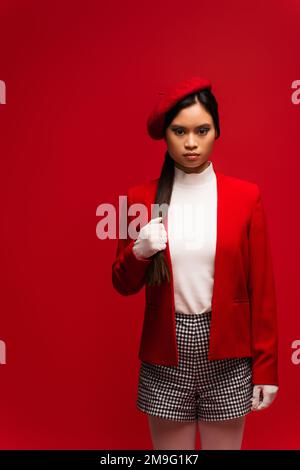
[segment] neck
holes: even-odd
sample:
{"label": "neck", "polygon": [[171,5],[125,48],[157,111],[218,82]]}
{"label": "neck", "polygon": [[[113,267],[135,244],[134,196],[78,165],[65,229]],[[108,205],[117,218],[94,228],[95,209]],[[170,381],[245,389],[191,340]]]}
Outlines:
{"label": "neck", "polygon": [[212,161],[208,161],[208,162],[201,166],[202,170],[195,172],[186,172],[175,164],[174,169],[174,184],[182,186],[182,185],[186,186],[203,185],[212,182],[215,177]]}
{"label": "neck", "polygon": [[175,167],[178,168],[186,173],[190,174],[191,173],[200,173],[206,169],[209,166],[210,162],[211,161],[205,161],[204,163],[199,166],[195,168],[188,168],[183,166],[176,162],[174,164]]}

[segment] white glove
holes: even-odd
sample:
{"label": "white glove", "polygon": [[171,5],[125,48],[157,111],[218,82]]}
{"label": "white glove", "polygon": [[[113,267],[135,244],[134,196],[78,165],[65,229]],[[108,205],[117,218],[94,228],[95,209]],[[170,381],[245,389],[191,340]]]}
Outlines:
{"label": "white glove", "polygon": [[[252,406],[251,411],[255,411],[264,409],[268,407],[273,401],[279,388],[277,385],[254,385],[253,389]],[[261,396],[262,393],[262,400],[260,400]]]}
{"label": "white glove", "polygon": [[159,251],[166,248],[167,238],[167,233],[165,229],[164,225],[161,221],[163,217],[158,217],[153,219],[147,224],[140,229],[139,235],[134,244],[132,250],[137,259],[145,259],[150,257]]}

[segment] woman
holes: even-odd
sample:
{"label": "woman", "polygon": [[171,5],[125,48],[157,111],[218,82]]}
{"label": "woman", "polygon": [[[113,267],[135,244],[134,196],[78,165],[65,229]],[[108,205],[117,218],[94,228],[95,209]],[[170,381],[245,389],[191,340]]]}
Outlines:
{"label": "woman", "polygon": [[[274,399],[278,390],[278,337],[275,287],[267,225],[259,187],[256,183],[228,176],[214,169],[210,159],[215,141],[220,135],[218,108],[210,80],[200,77],[192,77],[176,84],[163,94],[147,120],[148,133],[152,139],[165,139],[167,149],[160,177],[129,189],[127,195],[129,208],[136,203],[147,209],[148,216],[135,236],[119,239],[116,257],[112,269],[112,281],[116,290],[123,295],[130,295],[138,292],[145,285],[146,302],[139,356],[141,363],[138,388],[137,409],[147,413],[154,449],[195,449],[196,429],[199,424],[202,449],[241,449],[246,414],[268,407]],[[132,229],[134,216],[130,215],[126,227]]]}

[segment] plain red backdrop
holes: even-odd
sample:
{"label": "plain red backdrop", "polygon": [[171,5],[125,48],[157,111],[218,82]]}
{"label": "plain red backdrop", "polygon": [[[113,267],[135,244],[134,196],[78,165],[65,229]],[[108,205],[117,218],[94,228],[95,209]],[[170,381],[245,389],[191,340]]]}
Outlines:
{"label": "plain red backdrop", "polygon": [[0,2],[0,79],[6,82],[6,105],[0,105],[1,142],[0,177],[1,230],[0,339],[6,343],[6,364],[0,365],[0,449],[152,449],[146,416],[135,408],[139,362],[137,356],[143,317],[144,293],[125,298],[112,289],[111,266],[115,256],[116,240],[99,240],[96,235],[96,208],[103,203],[118,204],[119,195],[124,195],[128,187],[159,176],[165,150],[164,143],[151,141],[146,132],[146,118],[159,92],[172,81],[199,74],[211,78],[220,109],[221,135],[211,156],[216,169],[260,184],[269,222],[277,288],[280,335],[280,388],[277,398],[269,409],[248,415],[243,444],[244,449],[299,449],[299,407],[300,367],[291,362],[291,343],[300,336],[298,295],[299,289],[299,136],[300,106],[292,103],[292,81],[299,79],[299,33],[300,5],[297,0],[272,0],[257,2],[224,1],[204,2],[154,1],[148,3],[135,0],[113,2],[12,0]]}

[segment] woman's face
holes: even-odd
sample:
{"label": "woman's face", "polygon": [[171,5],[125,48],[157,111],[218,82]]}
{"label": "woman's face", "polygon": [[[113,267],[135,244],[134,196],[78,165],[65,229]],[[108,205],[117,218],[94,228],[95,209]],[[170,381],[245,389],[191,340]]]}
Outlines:
{"label": "woman's face", "polygon": [[[186,172],[201,172],[208,166],[207,161],[212,151],[216,133],[212,117],[206,110],[202,104],[197,100],[194,104],[183,109],[178,113],[166,130],[165,138],[170,156],[174,159],[176,166]],[[188,155],[190,152],[197,155],[189,159]]]}

